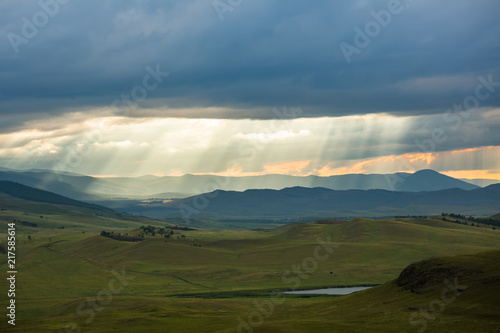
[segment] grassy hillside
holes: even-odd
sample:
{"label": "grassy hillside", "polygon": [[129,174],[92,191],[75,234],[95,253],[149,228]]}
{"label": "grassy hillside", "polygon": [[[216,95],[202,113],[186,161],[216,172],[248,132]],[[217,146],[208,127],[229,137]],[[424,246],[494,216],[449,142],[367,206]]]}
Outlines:
{"label": "grassy hillside", "polygon": [[70,206],[90,209],[109,214],[115,212],[108,208],[75,200],[50,192],[34,188],[17,183],[8,181],[0,181],[0,193],[2,193],[12,197],[34,202],[46,203],[53,204]]}
{"label": "grassy hillside", "polygon": [[[326,240],[328,236],[338,247],[317,269],[308,279],[302,282],[302,287],[361,284],[378,284],[394,278],[408,263],[435,255],[448,255],[462,253],[471,253],[496,248],[500,239],[500,233],[489,229],[464,226],[435,220],[404,219],[398,220],[376,220],[359,219],[335,225],[308,223],[291,225],[269,231],[249,231],[241,233],[236,231],[178,231],[188,237],[184,240],[165,240],[157,237],[136,243],[124,242],[102,237],[92,232],[74,235],[68,238],[67,234],[54,235],[50,241],[45,237],[35,235],[22,263],[25,268],[24,278],[31,280],[30,284],[54,283],[54,288],[59,283],[55,277],[49,282],[39,280],[40,272],[30,269],[32,262],[51,261],[46,268],[53,266],[55,271],[60,269],[60,261],[65,262],[63,270],[67,267],[66,261],[75,258],[82,258],[75,265],[92,264],[96,271],[108,271],[110,267],[123,268],[141,274],[141,282],[137,283],[134,289],[126,292],[135,295],[156,294],[160,292],[166,294],[288,287],[282,280],[282,275],[294,265],[301,264],[302,260],[313,255],[318,244],[317,237]],[[69,287],[67,296],[79,296],[78,292],[72,294]],[[150,288],[152,284],[159,286],[153,292]],[[113,220],[106,220],[108,229]],[[51,289],[47,288],[45,297],[51,293]],[[201,248],[192,245],[200,244]]]}
{"label": "grassy hillside", "polygon": [[162,222],[115,211],[107,209],[94,209],[92,204],[87,207],[68,205],[69,201],[64,204],[50,204],[21,199],[8,195],[4,193],[0,193],[0,229],[4,234],[7,229],[7,223],[16,222],[16,232],[22,235],[18,240],[25,240],[28,235],[40,235],[40,237],[48,237],[52,235],[63,233],[64,234],[72,233],[91,232],[95,233],[101,230],[109,230],[124,231],[134,229],[147,224],[162,226],[169,225]]}
{"label": "grassy hillside", "polygon": [[[1,199],[0,222],[3,232],[14,219],[17,231],[17,309],[18,321],[16,327],[7,327],[6,321],[0,322],[0,330],[18,332],[65,332],[66,324],[73,322],[85,331],[110,332],[119,327],[121,331],[180,332],[234,332],[238,327],[238,318],[246,318],[257,310],[254,301],[263,302],[269,299],[272,290],[302,289],[332,286],[392,283],[350,296],[339,298],[322,296],[309,298],[289,296],[259,328],[264,332],[329,332],[334,331],[357,332],[364,327],[374,328],[373,332],[415,331],[408,319],[416,310],[409,310],[429,302],[434,284],[448,273],[467,277],[493,276],[495,272],[459,262],[466,259],[453,259],[457,264],[448,270],[448,261],[441,262],[436,279],[428,278],[434,264],[418,264],[407,280],[411,282],[419,270],[429,283],[408,288],[396,280],[404,268],[410,263],[434,256],[474,253],[500,248],[500,232],[489,228],[458,224],[435,219],[406,218],[373,220],[360,218],[350,221],[323,221],[291,224],[268,230],[174,230],[173,239],[166,240],[158,235],[147,235],[146,240],[139,242],[125,242],[99,236],[101,230],[137,234],[141,225],[167,226],[163,222],[127,216],[123,218],[97,216],[95,211],[77,211],[70,206],[31,202],[3,195]],[[496,323],[490,316],[496,305],[492,302],[487,310],[479,303],[473,303],[474,299],[460,296],[460,300],[468,300],[470,318],[458,320],[455,314],[448,318],[443,312],[441,317],[447,324],[466,321],[467,325],[477,320],[488,329],[491,322]],[[7,271],[7,256],[0,253],[0,270]],[[133,278],[121,286],[117,277],[122,275]],[[0,306],[7,306],[6,293],[1,293]],[[7,280],[1,279],[0,289],[7,290]],[[318,252],[321,240],[332,253],[323,249]],[[474,274],[461,270],[462,265],[469,267]],[[485,263],[472,257],[478,266]],[[459,301],[455,311],[462,311]],[[106,304],[97,303],[97,297]],[[4,232],[0,239],[7,239]],[[110,294],[110,288],[118,292]]]}
{"label": "grassy hillside", "polygon": [[[28,298],[19,301],[21,321],[11,332],[64,332],[69,322],[85,331],[100,332],[112,332],[118,328],[125,332],[147,331],[152,332],[239,332],[248,332],[250,328],[257,332],[415,332],[496,332],[500,327],[500,302],[498,296],[500,292],[500,251],[491,251],[478,254],[447,257],[421,261],[407,267],[396,279],[374,288],[343,297],[326,297],[300,298],[268,293],[261,296],[204,299],[198,298],[188,298],[144,296],[115,296],[110,303],[96,310],[91,321],[88,312],[78,314],[75,310],[86,298]],[[104,289],[111,276],[105,276],[100,282]],[[126,288],[132,288],[137,278]],[[5,328],[5,324],[1,322],[0,327]]]}

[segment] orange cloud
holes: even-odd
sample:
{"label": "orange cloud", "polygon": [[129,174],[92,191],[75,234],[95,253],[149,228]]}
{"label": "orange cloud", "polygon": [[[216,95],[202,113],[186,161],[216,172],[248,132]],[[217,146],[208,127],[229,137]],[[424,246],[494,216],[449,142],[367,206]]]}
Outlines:
{"label": "orange cloud", "polygon": [[299,175],[304,175],[304,169],[310,165],[312,161],[310,159],[305,161],[294,161],[290,162],[276,163],[266,164],[263,166],[265,173],[270,174],[276,174]]}
{"label": "orange cloud", "polygon": [[[168,176],[183,176],[185,173],[180,170],[170,170],[170,173],[169,171]],[[164,175],[163,171],[162,173],[157,173],[152,175],[159,176],[164,176]]]}
{"label": "orange cloud", "polygon": [[245,172],[241,166],[236,166],[229,168],[221,172],[198,173],[192,173],[190,174],[197,175],[211,175],[227,177],[234,177],[255,176],[264,175],[268,173],[266,172]]}
{"label": "orange cloud", "polygon": [[470,179],[487,179],[500,180],[500,172],[493,171],[487,170],[462,170],[458,171],[450,171],[440,172],[451,177],[457,178]]}
{"label": "orange cloud", "polygon": [[97,178],[113,178],[120,177],[122,176],[114,175],[89,175],[90,177]]}
{"label": "orange cloud", "polygon": [[242,166],[234,166],[225,170],[221,172],[209,173],[191,173],[194,175],[213,175],[231,177],[257,176],[269,174],[282,174],[287,175],[306,176],[312,173],[306,173],[305,169],[315,161],[309,160],[304,161],[295,161],[263,164],[263,171],[249,172],[243,170]]}
{"label": "orange cloud", "polygon": [[353,162],[346,166],[332,168],[332,162],[316,171],[319,176],[330,176],[348,174],[373,173],[411,172],[426,168],[437,158],[436,153],[408,153],[401,155],[393,155],[385,156]]}
{"label": "orange cloud", "polygon": [[[422,153],[408,153],[400,155],[390,155],[359,160],[341,161],[328,162],[317,160],[307,160],[269,163],[262,165],[262,171],[247,172],[243,171],[243,167],[237,166],[222,172],[212,173],[194,173],[197,174],[208,174],[224,176],[255,176],[269,174],[278,174],[300,176],[316,175],[324,177],[348,174],[366,174],[404,172],[412,173],[422,169],[433,168],[443,160],[449,159],[451,155],[457,155],[464,153],[465,158],[469,158],[465,155],[479,151],[491,151],[498,150],[500,147],[494,146],[488,146],[451,151]],[[500,180],[500,171],[483,170],[442,171],[436,170],[453,177],[457,178],[478,179],[496,179]]]}
{"label": "orange cloud", "polygon": [[452,154],[463,153],[470,152],[474,152],[482,150],[486,150],[495,149],[499,147],[493,146],[483,146],[485,147],[480,147],[470,148],[466,149],[458,150],[451,151]]}

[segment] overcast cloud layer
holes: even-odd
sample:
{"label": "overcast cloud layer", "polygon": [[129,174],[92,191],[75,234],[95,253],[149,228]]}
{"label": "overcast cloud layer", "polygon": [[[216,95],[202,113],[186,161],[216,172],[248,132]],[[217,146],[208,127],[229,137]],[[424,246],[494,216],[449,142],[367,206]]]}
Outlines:
{"label": "overcast cloud layer", "polygon": [[[241,168],[242,173],[276,172],[306,174],[411,170],[407,167],[368,168],[366,163],[389,165],[382,157],[469,150],[461,165],[450,155],[417,157],[428,167],[444,170],[499,170],[497,156],[500,134],[500,2],[493,0],[386,0],[382,1],[194,0],[85,0],[2,0],[0,6],[0,164],[12,167],[52,167],[66,158],[72,149],[86,140],[85,136],[98,124],[106,124],[107,134],[92,143],[93,156],[72,170],[84,173],[113,173],[136,174],[140,172],[161,174],[223,172],[228,169],[227,162],[241,159],[240,144],[257,140],[267,143],[252,161]],[[253,121],[278,118],[274,110],[285,106],[300,107],[301,114],[292,118],[313,118],[310,123],[291,122],[281,115],[282,129],[265,132],[270,123]],[[103,162],[112,155],[127,157],[141,167]],[[217,123],[194,123],[175,118],[208,118],[225,120]],[[466,163],[473,152],[478,157],[474,165]]]}
{"label": "overcast cloud layer", "polygon": [[[69,108],[108,106],[123,93],[128,93],[146,74],[145,67],[159,65],[160,69],[171,74],[139,107],[159,109],[155,114],[193,117],[264,118],[271,116],[269,109],[278,105],[302,106],[305,116],[332,116],[378,112],[409,114],[439,113],[469,94],[477,84],[477,76],[491,74],[499,82],[500,32],[500,2],[494,0],[464,1],[403,0],[397,14],[391,15],[391,20],[359,54],[353,53],[348,64],[339,45],[343,42],[355,46],[355,26],[364,30],[367,23],[374,20],[370,11],[387,10],[390,1],[304,1],[243,0],[235,7],[222,13],[222,22],[211,1],[203,0],[162,1],[72,0],[60,7],[27,43],[19,43],[17,54],[7,34],[14,33],[23,38],[23,16],[33,23],[33,16],[43,10],[38,1],[9,0],[0,2],[0,109],[3,115],[13,112],[60,112]],[[500,93],[483,102],[483,106],[500,106]],[[167,108],[197,108],[197,112],[177,113]],[[225,107],[225,112],[214,112],[206,107]],[[5,118],[3,124],[15,123],[15,119]],[[42,0],[42,4],[56,1]]]}

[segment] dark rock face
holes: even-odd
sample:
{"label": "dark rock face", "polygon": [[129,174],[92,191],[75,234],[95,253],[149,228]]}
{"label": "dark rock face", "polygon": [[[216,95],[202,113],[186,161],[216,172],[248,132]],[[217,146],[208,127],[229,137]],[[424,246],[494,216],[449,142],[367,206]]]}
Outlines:
{"label": "dark rock face", "polygon": [[415,293],[424,293],[428,290],[432,290],[435,288],[440,288],[457,278],[461,281],[465,278],[473,276],[482,273],[482,271],[477,269],[466,268],[462,266],[454,265],[444,262],[439,259],[430,259],[419,262],[410,265],[403,270],[396,281],[397,285],[406,290],[410,290]]}

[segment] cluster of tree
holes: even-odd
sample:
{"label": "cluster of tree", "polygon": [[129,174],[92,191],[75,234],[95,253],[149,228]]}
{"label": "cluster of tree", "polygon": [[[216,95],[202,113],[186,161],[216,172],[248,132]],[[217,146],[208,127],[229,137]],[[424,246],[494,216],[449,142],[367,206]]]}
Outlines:
{"label": "cluster of tree", "polygon": [[196,229],[188,227],[177,226],[177,225],[175,226],[170,226],[169,229],[174,230],[189,231],[196,230]]}
{"label": "cluster of tree", "polygon": [[144,238],[139,236],[134,236],[126,234],[111,232],[102,231],[100,235],[104,237],[105,237],[121,241],[135,242],[144,240]]}
{"label": "cluster of tree", "polygon": [[194,247],[202,247],[202,245],[200,244],[195,244],[197,243],[191,245]]}
{"label": "cluster of tree", "polygon": [[409,215],[405,216],[394,216],[394,218],[421,218],[425,219],[429,217],[425,216],[414,216],[416,215],[412,216]]}
{"label": "cluster of tree", "polygon": [[147,226],[141,226],[140,229],[142,230],[141,233],[142,237],[144,237],[147,235],[155,236],[158,234],[166,238],[170,238],[174,235],[174,231],[173,230],[169,230],[166,228],[156,227],[149,225]]}
{"label": "cluster of tree", "polygon": [[[466,221],[458,220],[459,219],[452,220],[445,217],[444,218],[443,216],[442,221],[454,223],[459,224],[465,225],[469,225],[470,224]],[[472,221],[470,225],[473,226],[480,227],[480,225],[478,224],[474,224]]]}
{"label": "cluster of tree", "polygon": [[100,236],[111,238],[116,240],[133,242],[140,241],[144,240],[149,237],[154,237],[158,236],[167,239],[182,239],[182,240],[186,239],[186,235],[179,235],[175,236],[174,231],[169,228],[165,228],[148,225],[149,226],[140,226],[140,232],[137,236],[126,234],[111,232],[102,231]]}
{"label": "cluster of tree", "polygon": [[495,231],[496,227],[500,227],[500,221],[489,218],[476,218],[472,216],[466,216],[461,214],[447,213],[442,213],[442,220],[444,221],[467,225],[475,226],[479,227],[479,223],[492,226]]}
{"label": "cluster of tree", "polygon": [[196,230],[191,228],[185,227],[156,227],[149,225],[147,226],[140,226],[141,232],[139,235],[140,237],[144,238],[148,236],[155,237],[156,235],[160,235],[160,237],[164,237],[166,239],[186,239],[185,235],[180,234],[176,236],[175,235],[174,231],[171,229],[180,230]]}
{"label": "cluster of tree", "polygon": [[344,221],[333,219],[320,219],[313,222],[316,224],[340,224]]}

